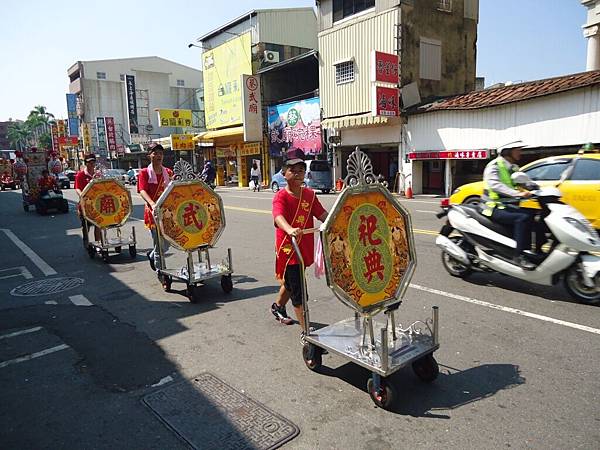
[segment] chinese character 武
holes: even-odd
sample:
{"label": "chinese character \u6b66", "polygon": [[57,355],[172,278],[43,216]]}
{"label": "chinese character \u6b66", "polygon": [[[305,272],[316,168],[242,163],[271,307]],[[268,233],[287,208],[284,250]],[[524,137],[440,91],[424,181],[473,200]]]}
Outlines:
{"label": "chinese character \u6b66", "polygon": [[184,210],[183,218],[184,222],[184,226],[189,226],[193,223],[199,231],[203,228],[203,223],[198,221],[196,214],[199,208],[199,206],[189,203]]}

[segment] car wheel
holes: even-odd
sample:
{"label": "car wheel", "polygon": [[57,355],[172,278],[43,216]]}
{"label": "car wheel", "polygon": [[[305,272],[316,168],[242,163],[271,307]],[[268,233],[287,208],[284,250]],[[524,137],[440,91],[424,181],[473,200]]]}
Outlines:
{"label": "car wheel", "polygon": [[271,188],[273,192],[278,192],[280,188],[278,183],[277,182],[273,182],[271,185]]}

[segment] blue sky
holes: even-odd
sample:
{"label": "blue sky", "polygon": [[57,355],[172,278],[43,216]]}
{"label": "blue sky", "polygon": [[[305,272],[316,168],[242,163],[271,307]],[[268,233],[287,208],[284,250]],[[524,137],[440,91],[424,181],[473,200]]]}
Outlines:
{"label": "blue sky", "polygon": [[[25,0],[10,2],[10,8],[3,8],[0,32],[0,121],[10,117],[24,119],[34,105],[43,104],[58,117],[66,116],[65,94],[68,90],[67,68],[77,61],[154,55],[199,68],[200,49],[187,49],[187,44],[204,33],[254,8],[314,6],[314,0],[225,0],[217,1],[181,0],[174,2],[151,0],[140,1],[110,0],[91,2]],[[581,28],[586,18],[586,11],[578,0],[480,0],[477,75],[486,77],[486,86],[501,81],[532,80],[585,70],[586,44]]]}

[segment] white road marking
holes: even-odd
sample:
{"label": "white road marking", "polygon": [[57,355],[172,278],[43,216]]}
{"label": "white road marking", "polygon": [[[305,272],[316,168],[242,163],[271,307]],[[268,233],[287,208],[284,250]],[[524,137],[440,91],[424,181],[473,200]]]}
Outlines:
{"label": "white road marking", "polygon": [[450,298],[498,310],[544,321],[567,327],[600,335],[600,329],[590,327],[538,314],[532,313],[514,308],[502,306],[472,298],[450,293],[443,291],[414,284],[409,284],[412,288]]}
{"label": "white road marking", "polygon": [[19,363],[24,362],[56,352],[62,350],[69,348],[69,346],[65,344],[62,344],[57,346],[50,348],[37,352],[14,359],[5,361],[0,363],[0,369],[5,367]]}
{"label": "white road marking", "polygon": [[25,334],[36,332],[42,329],[42,327],[38,326],[39,327],[35,327],[28,329],[22,330],[11,333],[6,334],[4,335],[0,335],[0,340],[9,338]]}
{"label": "white road marking", "polygon": [[55,275],[58,273],[50,266],[29,247],[16,236],[11,230],[7,229],[1,229],[7,236],[40,270],[45,276]]}
{"label": "white road marking", "polygon": [[422,210],[414,210],[417,212],[425,213],[436,214],[437,212],[438,211]]}
{"label": "white road marking", "polygon": [[150,386],[153,387],[158,387],[162,385],[166,384],[174,380],[173,379],[171,376],[167,376],[163,378],[160,381]]}
{"label": "white road marking", "polygon": [[267,197],[265,196],[254,196],[250,195],[246,196],[236,195],[228,195],[225,197],[230,198],[250,199],[248,198],[256,199],[267,200],[271,201],[273,200],[272,196]]}
{"label": "white road marking", "polygon": [[93,306],[93,305],[84,295],[78,294],[79,295],[69,296],[69,298],[74,305],[79,306]]}
{"label": "white road marking", "polygon": [[51,301],[45,301],[44,303],[48,305],[55,305],[59,304],[55,301],[49,300]]}
{"label": "white road marking", "polygon": [[33,277],[30,271],[24,266],[17,266],[5,269],[0,269],[0,272],[10,271],[18,269],[20,273],[8,275],[0,276],[0,279],[6,279],[10,278],[23,276],[26,279],[32,279]]}

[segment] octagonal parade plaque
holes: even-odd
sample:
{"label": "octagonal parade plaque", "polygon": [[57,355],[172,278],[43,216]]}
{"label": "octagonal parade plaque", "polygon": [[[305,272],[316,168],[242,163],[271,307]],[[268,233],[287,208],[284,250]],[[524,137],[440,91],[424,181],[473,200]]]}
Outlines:
{"label": "octagonal parade plaque", "polygon": [[409,213],[389,191],[376,181],[368,156],[357,148],[349,157],[348,164],[347,188],[343,190],[322,227],[322,238],[328,284],[338,298],[350,307],[361,313],[377,312],[384,308],[400,302],[416,268],[416,255]]}
{"label": "octagonal parade plaque", "polygon": [[225,227],[225,219],[222,199],[206,183],[191,175],[187,177],[179,175],[176,166],[175,171],[175,180],[170,183],[157,202],[157,216],[161,234],[167,241],[180,250],[190,252],[205,246],[214,246]]}
{"label": "octagonal parade plaque", "polygon": [[97,178],[91,180],[82,192],[80,202],[85,219],[100,228],[105,228],[121,226],[126,222],[132,211],[132,205],[131,194],[127,188],[117,180],[108,178]]}

